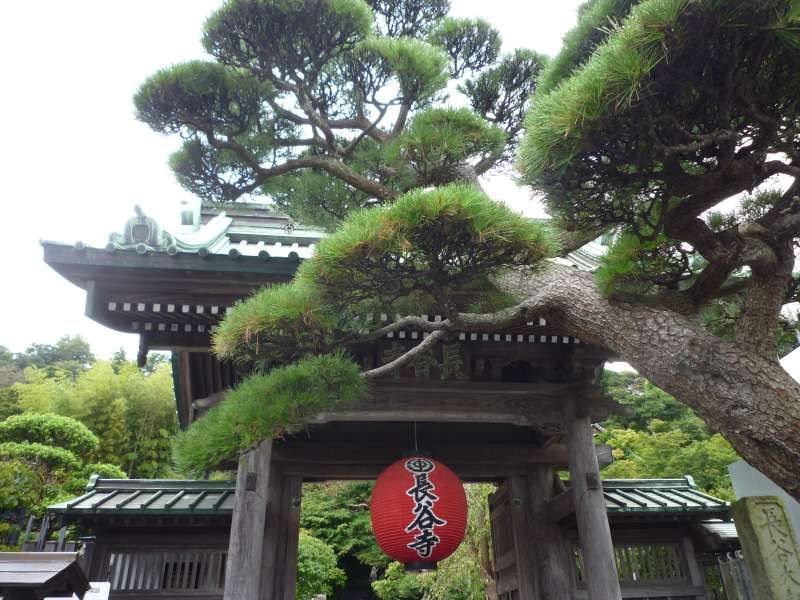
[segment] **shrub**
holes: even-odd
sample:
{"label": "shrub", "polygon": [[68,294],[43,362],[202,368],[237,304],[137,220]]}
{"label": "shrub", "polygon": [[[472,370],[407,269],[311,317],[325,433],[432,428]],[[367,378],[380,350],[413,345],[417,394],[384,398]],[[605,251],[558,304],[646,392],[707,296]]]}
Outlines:
{"label": "shrub", "polygon": [[0,423],[0,442],[32,442],[48,446],[64,448],[77,456],[86,457],[94,454],[99,448],[98,438],[82,423],[69,417],[52,414],[33,414],[29,413],[11,416]]}

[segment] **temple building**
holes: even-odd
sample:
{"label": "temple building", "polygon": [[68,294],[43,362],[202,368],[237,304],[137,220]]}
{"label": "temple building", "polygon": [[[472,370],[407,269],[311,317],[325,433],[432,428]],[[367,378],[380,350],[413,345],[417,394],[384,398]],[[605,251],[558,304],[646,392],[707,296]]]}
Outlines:
{"label": "temple building", "polygon": [[[457,334],[423,358],[378,380],[362,403],[317,414],[304,432],[262,444],[240,459],[236,481],[132,480],[91,480],[83,496],[50,507],[40,546],[43,550],[50,528],[62,531],[53,550],[62,550],[64,527],[77,526],[84,549],[82,564],[90,581],[110,581],[112,598],[294,599],[300,509],[303,482],[374,479],[385,467],[412,451],[416,442],[467,482],[492,482],[499,486],[490,499],[493,547],[501,600],[605,599],[603,590],[620,589],[623,598],[684,600],[714,598],[707,576],[716,566],[716,556],[739,548],[727,503],[699,491],[690,477],[664,480],[600,480],[600,469],[612,461],[610,448],[593,444],[593,425],[627,409],[603,394],[598,381],[609,352],[564,334],[540,318],[512,330]],[[290,280],[300,261],[310,256],[325,232],[305,227],[261,204],[231,204],[186,208],[181,231],[167,231],[140,210],[105,247],[43,242],[45,263],[86,292],[86,316],[114,330],[138,335],[140,365],[151,350],[171,351],[179,423],[186,428],[247,373],[210,353],[211,332],[236,302],[261,287]],[[380,340],[350,349],[365,370],[386,363],[428,335],[411,328],[389,332]],[[567,258],[578,269],[592,269],[600,251],[592,243]],[[392,322],[394,315],[374,314],[375,321]],[[221,469],[237,470],[237,464],[222,464]],[[566,484],[556,475],[569,470]],[[440,315],[423,315],[434,322]]]}

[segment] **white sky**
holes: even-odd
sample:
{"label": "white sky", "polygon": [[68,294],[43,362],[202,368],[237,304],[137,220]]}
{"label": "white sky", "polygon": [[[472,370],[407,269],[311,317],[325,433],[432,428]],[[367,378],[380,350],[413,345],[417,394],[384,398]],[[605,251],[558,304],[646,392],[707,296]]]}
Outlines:
{"label": "white sky", "polygon": [[[199,41],[203,20],[222,3],[216,0],[40,0],[28,2],[3,2],[0,11],[0,53],[2,57],[0,107],[4,122],[0,146],[2,214],[0,221],[0,282],[0,344],[19,352],[32,342],[52,343],[64,334],[79,334],[88,339],[97,356],[105,358],[122,345],[131,357],[136,355],[137,337],[108,330],[83,316],[84,292],[59,276],[43,263],[39,239],[104,246],[109,232],[120,231],[136,203],[166,226],[176,221],[179,202],[188,195],[175,181],[165,162],[180,140],[159,135],[134,119],[131,97],[143,79],[168,64],[205,56]],[[575,23],[576,0],[453,0],[453,13],[459,16],[482,16],[501,31],[506,50],[524,46],[552,56],[559,50],[562,35]],[[527,192],[502,179],[487,186],[492,194],[527,212],[540,211]]]}

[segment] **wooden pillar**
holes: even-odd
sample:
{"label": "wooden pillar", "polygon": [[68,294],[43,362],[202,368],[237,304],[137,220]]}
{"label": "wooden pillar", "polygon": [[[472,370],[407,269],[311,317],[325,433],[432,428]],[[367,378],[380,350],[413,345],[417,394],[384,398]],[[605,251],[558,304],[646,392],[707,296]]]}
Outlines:
{"label": "wooden pillar", "polygon": [[567,447],[572,491],[574,498],[576,516],[585,576],[590,600],[621,600],[621,594],[607,514],[589,416],[582,408],[577,409],[575,399],[566,399],[563,408],[564,429],[567,435]]}
{"label": "wooden pillar", "polygon": [[555,494],[555,470],[551,467],[543,465],[530,468],[528,477],[530,494],[530,534],[525,552],[535,557],[538,585],[538,600],[571,600],[573,584],[574,564],[570,555],[570,548],[560,525],[549,520],[547,513],[547,503]]}
{"label": "wooden pillar", "polygon": [[510,508],[511,520],[516,557],[517,597],[521,600],[538,600],[537,594],[536,557],[532,551],[532,546],[535,542],[532,536],[530,513],[530,487],[527,477],[515,475],[508,479],[510,498]]}
{"label": "wooden pillar", "polygon": [[295,600],[300,512],[302,488],[302,477],[286,475],[280,466],[273,464],[267,507],[266,529],[263,541],[262,563],[260,567],[261,587],[259,598],[263,600]]}
{"label": "wooden pillar", "polygon": [[224,600],[259,600],[262,565],[262,556],[268,493],[270,482],[270,468],[272,449],[272,440],[267,440],[241,457],[239,461],[226,571],[224,594]]}

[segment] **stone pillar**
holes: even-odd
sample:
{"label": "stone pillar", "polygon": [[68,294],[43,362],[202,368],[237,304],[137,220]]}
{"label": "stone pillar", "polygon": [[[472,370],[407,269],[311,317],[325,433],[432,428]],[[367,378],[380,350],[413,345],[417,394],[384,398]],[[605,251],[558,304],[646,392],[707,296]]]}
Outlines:
{"label": "stone pillar", "polygon": [[239,461],[226,571],[224,594],[224,600],[260,600],[260,576],[262,568],[262,554],[270,479],[270,466],[272,450],[272,440],[266,440],[254,449],[244,454]]}
{"label": "stone pillar", "polygon": [[571,485],[573,495],[585,576],[590,600],[622,600],[610,531],[589,415],[582,407],[578,407],[574,399],[567,399],[564,403],[562,412],[564,428],[567,436],[567,446]]}
{"label": "stone pillar", "polygon": [[538,600],[571,600],[571,595],[574,565],[571,559],[569,545],[559,524],[549,521],[547,513],[547,503],[555,494],[555,470],[551,467],[544,465],[532,467],[529,472],[530,532],[526,552],[535,557],[537,574]]}
{"label": "stone pillar", "polygon": [[775,496],[754,496],[740,499],[733,504],[732,511],[746,563],[752,579],[753,589],[758,600],[797,600],[800,596],[800,547],[789,522],[781,499]]}

